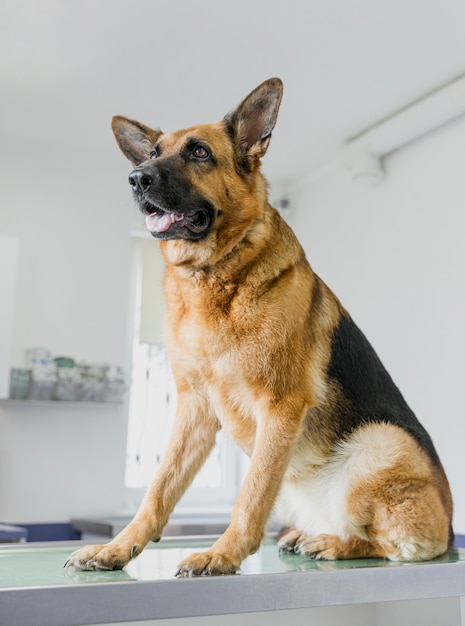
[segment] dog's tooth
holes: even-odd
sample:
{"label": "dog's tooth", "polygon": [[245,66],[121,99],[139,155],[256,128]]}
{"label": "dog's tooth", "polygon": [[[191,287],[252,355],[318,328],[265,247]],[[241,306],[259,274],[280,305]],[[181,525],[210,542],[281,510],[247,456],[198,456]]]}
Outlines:
{"label": "dog's tooth", "polygon": [[173,224],[175,221],[175,214],[173,213],[172,212],[170,216],[171,218],[171,223]]}

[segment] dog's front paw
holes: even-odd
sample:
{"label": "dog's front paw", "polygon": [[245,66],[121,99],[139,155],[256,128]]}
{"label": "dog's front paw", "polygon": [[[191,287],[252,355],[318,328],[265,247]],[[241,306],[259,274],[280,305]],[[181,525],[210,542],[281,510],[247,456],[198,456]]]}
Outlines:
{"label": "dog's front paw", "polygon": [[71,554],[68,560],[65,564],[65,568],[73,568],[77,570],[93,570],[97,571],[120,570],[133,558],[141,552],[136,545],[129,550],[110,544],[105,545],[90,545],[78,550]]}
{"label": "dog's front paw", "polygon": [[234,560],[226,555],[213,552],[205,552],[203,553],[194,553],[182,561],[176,574],[177,577],[212,576],[235,574],[239,570],[240,564],[233,561]]}

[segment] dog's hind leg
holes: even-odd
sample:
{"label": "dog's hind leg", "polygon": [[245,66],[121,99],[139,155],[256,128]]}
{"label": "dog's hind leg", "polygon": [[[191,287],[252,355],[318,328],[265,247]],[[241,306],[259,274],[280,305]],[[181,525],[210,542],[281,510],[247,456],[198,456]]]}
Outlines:
{"label": "dog's hind leg", "polygon": [[[307,525],[303,514],[306,495],[303,491],[299,512],[301,525],[284,535],[279,544],[281,551],[293,551],[310,558],[323,559],[343,559],[377,557],[398,561],[430,560],[444,553],[452,541],[451,523],[452,505],[448,484],[441,466],[432,460],[409,434],[394,425],[379,425],[373,424],[360,429],[340,447],[337,453],[320,475],[324,490],[312,487],[321,499],[313,502],[308,514]],[[320,509],[324,514],[314,523]]]}
{"label": "dog's hind leg", "polygon": [[431,560],[446,552],[450,542],[449,517],[443,505],[440,494],[433,480],[422,479],[417,476],[407,476],[395,478],[391,476],[384,476],[377,487],[370,485],[362,485],[351,495],[355,504],[350,514],[354,522],[360,529],[360,534],[366,537],[352,535],[344,539],[336,535],[322,534],[315,537],[301,538],[294,548],[295,552],[311,558],[332,560],[337,559],[368,558],[374,557],[385,558],[394,561],[414,561]]}
{"label": "dog's hind leg", "polygon": [[359,532],[343,538],[335,534],[319,534],[315,536],[309,536],[296,529],[292,529],[282,536],[278,543],[279,552],[294,552],[307,558],[327,560],[367,558],[385,558],[395,561],[411,561],[430,560],[444,553],[447,549],[449,541],[449,531],[448,518],[435,485],[412,477],[388,481],[384,477],[376,489],[373,484],[360,485],[352,494],[349,514],[352,528],[358,528]]}
{"label": "dog's hind leg", "polygon": [[394,561],[416,561],[433,559],[447,551],[451,537],[449,518],[434,478],[423,478],[406,476],[390,482],[371,490],[370,506],[373,519],[367,528],[367,535],[372,545],[376,548],[377,556],[384,557]]}
{"label": "dog's hind leg", "polygon": [[380,556],[378,549],[367,540],[356,537],[351,537],[345,540],[336,535],[320,535],[316,537],[301,537],[299,542],[294,546],[294,552],[306,557],[324,560],[370,558]]}
{"label": "dog's hind leg", "polygon": [[282,535],[278,537],[278,546],[279,552],[296,552],[296,546],[307,537],[295,528],[291,529],[287,529]]}
{"label": "dog's hind leg", "polygon": [[433,461],[407,433],[400,431],[399,437],[404,439],[403,445],[390,466],[379,469],[352,486],[347,498],[347,509],[348,517],[360,531],[357,535],[366,537],[375,550],[377,556],[396,561],[412,561],[429,560],[445,553],[453,538],[451,525],[452,509],[452,502],[446,477],[440,464]]}
{"label": "dog's hind leg", "polygon": [[278,547],[280,552],[292,552],[310,558],[326,560],[366,558],[378,556],[378,551],[369,541],[356,537],[351,537],[345,540],[336,535],[325,534],[314,537],[307,536],[294,529],[292,529],[278,541]]}
{"label": "dog's hind leg", "polygon": [[358,521],[365,521],[366,525],[359,524],[361,535],[366,533],[366,538],[352,535],[346,538],[333,534],[320,534],[316,536],[307,536],[294,528],[281,538],[278,544],[280,552],[293,552],[308,558],[327,560],[369,558],[385,558],[395,561],[411,561],[430,560],[442,554],[447,550],[449,537],[448,519],[443,507],[437,490],[434,486],[415,480],[405,480],[382,486],[377,495],[368,487],[360,487],[356,496],[356,514],[361,516]]}

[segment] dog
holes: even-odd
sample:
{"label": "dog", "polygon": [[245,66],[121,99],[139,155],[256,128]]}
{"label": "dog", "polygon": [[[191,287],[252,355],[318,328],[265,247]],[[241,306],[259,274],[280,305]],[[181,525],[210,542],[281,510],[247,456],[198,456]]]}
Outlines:
{"label": "dog", "polygon": [[251,458],[249,469],[232,512],[230,525],[207,552],[190,554],[180,565],[177,576],[220,575],[237,573],[244,558],[258,550],[272,509],[276,509],[287,529],[279,541],[279,551],[294,552],[313,559],[343,559],[379,557],[397,561],[430,560],[444,553],[453,542],[452,501],[448,481],[431,439],[405,401],[369,343],[335,295],[312,270],[293,231],[268,202],[267,183],[259,168],[276,122],[283,89],[281,80],[273,77],[257,87],[218,123],[201,125],[165,134],[126,117],[114,116],[111,125],[120,149],[135,167],[128,179],[149,231],[159,241],[166,264],[165,280],[167,347],[178,390],[177,412],[170,442],[158,472],[132,522],[107,545],[87,546],[73,553],[65,566],[86,570],[121,569],[151,541],[158,541],[173,509],[214,446],[217,431],[222,428]]}

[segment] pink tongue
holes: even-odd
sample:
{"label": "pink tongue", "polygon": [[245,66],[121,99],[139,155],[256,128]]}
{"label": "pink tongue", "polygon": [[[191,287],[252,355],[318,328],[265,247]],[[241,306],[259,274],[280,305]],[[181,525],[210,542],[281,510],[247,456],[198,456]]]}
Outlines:
{"label": "pink tongue", "polygon": [[168,230],[172,223],[181,221],[185,218],[182,214],[174,213],[171,214],[167,213],[162,213],[161,215],[158,213],[154,213],[146,216],[145,221],[147,227],[150,232],[156,232],[160,233]]}
{"label": "pink tongue", "polygon": [[164,232],[169,228],[172,222],[170,214],[164,212],[161,216],[153,214],[146,216],[145,220],[146,226],[150,232],[155,232],[159,233]]}

